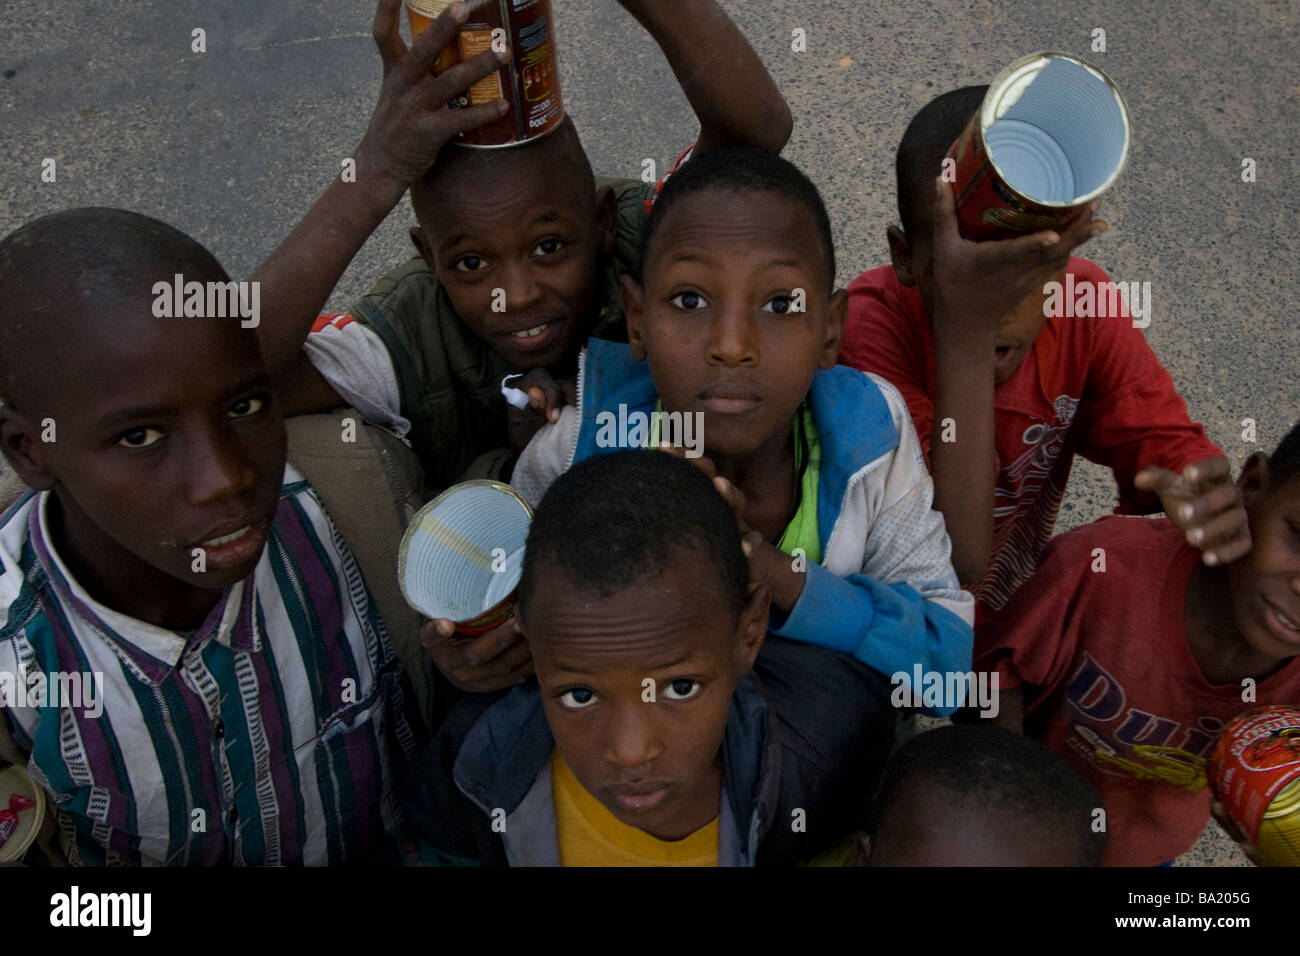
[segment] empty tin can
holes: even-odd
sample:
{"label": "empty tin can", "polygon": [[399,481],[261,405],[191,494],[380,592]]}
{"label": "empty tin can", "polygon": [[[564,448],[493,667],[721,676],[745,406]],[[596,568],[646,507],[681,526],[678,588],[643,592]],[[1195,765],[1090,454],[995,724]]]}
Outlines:
{"label": "empty tin can", "polygon": [[1041,52],[1019,59],[992,81],[981,107],[949,151],[945,175],[951,170],[960,231],[970,240],[1001,239],[1058,226],[1109,188],[1124,167],[1131,142],[1128,108],[1115,85],[1101,70],[1075,57],[1061,53]]}

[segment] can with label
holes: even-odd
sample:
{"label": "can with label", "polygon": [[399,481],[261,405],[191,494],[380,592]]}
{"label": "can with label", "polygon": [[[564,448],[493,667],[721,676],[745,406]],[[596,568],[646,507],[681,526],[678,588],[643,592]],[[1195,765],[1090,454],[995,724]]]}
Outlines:
{"label": "can with label", "polygon": [[981,107],[949,151],[943,174],[954,190],[960,232],[974,241],[1009,238],[1024,233],[1056,228],[1108,189],[1120,174],[1130,149],[1129,109],[1114,84],[1101,70],[1075,57],[1061,53],[1041,52],[1019,59],[992,81]]}
{"label": "can with label", "polygon": [[[469,12],[455,42],[443,51],[433,70],[436,74],[485,51],[508,44],[513,56],[510,65],[479,81],[450,105],[457,107],[486,104],[503,97],[511,107],[503,118],[460,135],[455,141],[463,145],[484,148],[505,147],[532,140],[556,129],[564,115],[559,84],[550,0],[464,0]],[[419,36],[454,0],[450,0],[405,0],[412,36]]]}
{"label": "can with label", "polygon": [[1284,705],[1268,705],[1251,709],[1235,718],[1224,727],[1208,759],[1207,774],[1212,789],[1226,811],[1271,865],[1300,866],[1300,709]]}
{"label": "can with label", "polygon": [[511,487],[494,481],[477,479],[453,485],[420,509],[409,523],[398,548],[398,581],[407,603],[427,618],[452,620],[461,635],[477,636],[508,620],[514,612],[514,595],[521,576],[525,545],[531,521],[531,509]]}

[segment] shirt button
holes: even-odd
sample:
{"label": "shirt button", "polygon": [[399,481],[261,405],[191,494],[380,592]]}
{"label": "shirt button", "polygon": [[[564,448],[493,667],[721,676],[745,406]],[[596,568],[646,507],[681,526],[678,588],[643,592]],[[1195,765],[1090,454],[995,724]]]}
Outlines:
{"label": "shirt button", "polygon": [[215,725],[214,730],[214,737],[219,740],[224,738],[224,725],[222,721],[218,720]]}

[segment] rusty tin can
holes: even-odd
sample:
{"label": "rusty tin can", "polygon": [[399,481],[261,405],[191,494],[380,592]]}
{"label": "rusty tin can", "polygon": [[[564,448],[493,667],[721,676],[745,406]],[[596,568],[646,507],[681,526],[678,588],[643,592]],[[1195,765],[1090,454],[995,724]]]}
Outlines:
{"label": "rusty tin can", "polygon": [[[436,74],[493,47],[494,39],[507,44],[512,52],[511,64],[474,84],[465,95],[452,102],[453,108],[484,104],[503,97],[511,106],[503,118],[460,135],[454,142],[476,148],[495,148],[513,146],[542,136],[556,129],[564,115],[560,90],[550,0],[465,0],[470,12],[455,41],[445,49],[435,65]],[[406,0],[406,8],[413,36],[419,36],[454,0]]]}
{"label": "rusty tin can", "polygon": [[1208,758],[1207,774],[1211,788],[1223,805],[1227,813],[1258,848],[1266,861],[1273,865],[1300,866],[1300,709],[1284,705],[1267,705],[1248,710],[1225,725]]}
{"label": "rusty tin can", "polygon": [[522,571],[524,549],[531,520],[531,509],[510,486],[490,480],[470,480],[450,487],[419,510],[408,525],[398,548],[398,581],[408,604],[427,618],[452,620],[461,635],[478,636],[507,620],[514,611],[514,596]]}
{"label": "rusty tin can", "polygon": [[943,171],[951,174],[960,232],[974,241],[1004,238],[1057,227],[1112,186],[1125,165],[1130,145],[1129,111],[1115,84],[1098,68],[1066,53],[1040,52],[1021,58],[993,79],[980,109],[947,154],[955,163]]}

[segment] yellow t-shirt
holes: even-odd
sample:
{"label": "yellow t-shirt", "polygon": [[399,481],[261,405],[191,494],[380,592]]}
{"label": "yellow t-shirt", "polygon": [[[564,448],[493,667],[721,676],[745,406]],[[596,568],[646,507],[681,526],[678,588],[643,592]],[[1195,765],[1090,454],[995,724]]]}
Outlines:
{"label": "yellow t-shirt", "polygon": [[717,867],[719,818],[717,818],[680,841],[663,841],[639,829],[622,823],[581,785],[556,749],[551,760],[552,786],[561,864],[565,866],[658,866]]}

